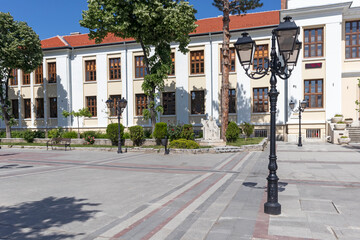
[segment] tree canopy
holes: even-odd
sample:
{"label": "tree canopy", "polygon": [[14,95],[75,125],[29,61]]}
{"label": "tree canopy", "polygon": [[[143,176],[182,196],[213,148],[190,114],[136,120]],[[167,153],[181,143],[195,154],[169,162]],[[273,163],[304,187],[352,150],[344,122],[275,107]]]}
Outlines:
{"label": "tree canopy", "polygon": [[148,111],[145,111],[145,117],[150,118],[154,129],[156,115],[156,111],[161,111],[161,106],[155,106],[156,91],[163,91],[164,85],[164,81],[169,73],[172,65],[171,52],[170,44],[176,41],[179,45],[179,49],[183,54],[188,51],[186,48],[190,41],[189,34],[196,29],[195,18],[196,11],[187,1],[161,0],[88,0],[88,10],[83,12],[83,20],[80,21],[81,26],[89,28],[90,32],[89,37],[99,43],[110,33],[122,38],[132,38],[141,45],[142,50],[144,54],[144,62],[147,74],[144,78],[144,82],[142,86],[143,91],[148,97]]}
{"label": "tree canopy", "polygon": [[8,87],[12,69],[22,69],[26,74],[34,70],[42,63],[43,55],[41,47],[41,43],[39,37],[25,22],[15,21],[9,13],[4,13],[0,12],[0,82],[1,80],[0,91],[1,115],[5,122],[6,128],[6,133],[7,137],[11,136],[10,127],[11,123],[10,104],[8,97]]}

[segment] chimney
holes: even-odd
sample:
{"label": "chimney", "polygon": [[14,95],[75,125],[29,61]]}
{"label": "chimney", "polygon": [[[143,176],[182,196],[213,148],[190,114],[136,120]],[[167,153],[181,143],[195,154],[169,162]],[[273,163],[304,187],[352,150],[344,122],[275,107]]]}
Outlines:
{"label": "chimney", "polygon": [[287,9],[287,1],[289,0],[281,0],[281,7],[282,11],[283,9]]}

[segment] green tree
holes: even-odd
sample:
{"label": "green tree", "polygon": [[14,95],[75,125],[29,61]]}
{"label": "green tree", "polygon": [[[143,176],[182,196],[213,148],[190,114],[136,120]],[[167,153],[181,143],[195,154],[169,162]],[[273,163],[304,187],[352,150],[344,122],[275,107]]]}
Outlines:
{"label": "green tree", "polygon": [[79,139],[80,138],[79,123],[80,116],[81,117],[91,117],[92,115],[89,110],[88,108],[82,108],[84,109],[79,109],[76,113],[75,111],[69,112],[65,110],[62,113],[62,115],[66,118],[70,116],[73,116],[77,118],[78,131],[77,135]]}
{"label": "green tree", "polygon": [[262,3],[260,3],[260,0],[213,0],[213,5],[223,12],[223,38],[222,53],[223,57],[222,68],[222,80],[221,97],[222,95],[221,104],[221,113],[222,117],[221,121],[222,125],[221,131],[221,135],[224,140],[226,140],[226,131],[228,124],[229,102],[229,84],[230,58],[230,52],[229,48],[230,38],[231,37],[229,28],[230,20],[230,14],[240,14],[245,13],[249,10],[257,8],[262,6]]}
{"label": "green tree", "polygon": [[[196,29],[195,18],[196,11],[188,2],[181,0],[116,0],[88,0],[88,10],[82,12],[83,20],[80,21],[80,25],[90,29],[89,37],[99,43],[110,33],[122,38],[133,38],[140,44],[144,55],[144,62],[147,74],[142,85],[143,92],[148,96],[148,109],[144,111],[144,115],[145,119],[151,119],[152,127],[153,131],[155,128],[156,112],[163,112],[162,105],[155,106],[156,93],[163,91],[164,85],[164,81],[167,77],[172,65],[170,42],[179,42],[179,51],[185,54],[189,49],[186,48],[190,41],[189,34]],[[150,50],[153,46],[153,51]]]}
{"label": "green tree", "polygon": [[22,69],[26,74],[36,69],[42,63],[43,55],[41,47],[41,43],[39,37],[25,22],[15,21],[9,13],[4,13],[0,12],[0,104],[1,118],[4,120],[6,128],[6,137],[11,139],[11,127],[14,123],[14,119],[11,113],[10,103],[8,95],[9,95],[9,81],[13,76],[11,75],[12,69]]}

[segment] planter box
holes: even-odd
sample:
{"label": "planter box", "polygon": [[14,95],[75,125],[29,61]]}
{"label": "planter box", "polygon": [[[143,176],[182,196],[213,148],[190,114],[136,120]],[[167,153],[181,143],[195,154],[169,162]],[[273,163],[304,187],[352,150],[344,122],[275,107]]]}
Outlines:
{"label": "planter box", "polygon": [[332,123],[336,123],[340,121],[342,121],[343,117],[333,117],[331,120]]}
{"label": "planter box", "polygon": [[3,143],[27,143],[25,142],[27,141],[22,138],[2,138],[1,141]]}
{"label": "planter box", "polygon": [[344,130],[346,128],[346,124],[345,123],[337,124],[337,122],[334,126],[335,130]]}
{"label": "planter box", "polygon": [[349,138],[338,138],[339,145],[340,144],[347,144],[352,140]]}

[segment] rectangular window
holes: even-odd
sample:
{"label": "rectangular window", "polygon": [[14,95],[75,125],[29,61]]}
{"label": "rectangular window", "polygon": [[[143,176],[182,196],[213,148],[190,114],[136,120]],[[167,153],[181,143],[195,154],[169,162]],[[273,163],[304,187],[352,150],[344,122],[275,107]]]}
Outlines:
{"label": "rectangular window", "polygon": [[269,106],[268,101],[269,103],[268,94],[268,88],[254,88],[253,91],[253,111],[254,113],[261,112],[268,112],[269,110]]}
{"label": "rectangular window", "polygon": [[19,119],[19,104],[18,99],[14,99],[12,100],[11,101],[12,111],[12,115],[13,115],[15,119]]}
{"label": "rectangular window", "polygon": [[146,109],[147,109],[147,96],[144,94],[137,94],[135,95],[136,101],[136,116],[141,116],[143,114],[143,110]]}
{"label": "rectangular window", "polygon": [[163,92],[163,105],[162,103],[164,110],[163,115],[175,115],[176,113],[176,109],[175,94],[176,96],[175,92]]}
{"label": "rectangular window", "polygon": [[110,58],[109,61],[109,79],[112,80],[120,80],[121,78],[121,58]]}
{"label": "rectangular window", "polygon": [[24,117],[25,119],[30,118],[31,118],[31,100],[29,99],[24,99]]}
{"label": "rectangular window", "polygon": [[57,98],[49,98],[50,114],[50,118],[57,118]]}
{"label": "rectangular window", "polygon": [[96,81],[96,60],[87,60],[89,61],[85,61],[85,81]]}
{"label": "rectangular window", "polygon": [[236,90],[234,89],[229,89],[229,113],[236,113]]}
{"label": "rectangular window", "polygon": [[175,75],[175,54],[173,51],[171,54],[172,63],[171,70],[169,75]]}
{"label": "rectangular window", "polygon": [[110,111],[110,116],[117,116],[117,102],[121,99],[121,95],[110,95],[110,99],[112,99],[114,103],[112,110],[111,108]]}
{"label": "rectangular window", "polygon": [[88,96],[90,97],[86,97],[86,106],[89,110],[92,116],[93,117],[97,117],[97,100],[96,96]]}
{"label": "rectangular window", "polygon": [[260,68],[268,68],[268,63],[269,65],[268,58],[268,45],[257,45],[255,49],[253,64],[253,68],[254,70]]}
{"label": "rectangular window", "polygon": [[42,98],[36,98],[36,118],[44,118],[44,99]]}
{"label": "rectangular window", "polygon": [[307,102],[307,107],[310,108],[322,108],[323,106],[323,80],[305,80],[304,85],[305,85],[304,90],[304,98]]}
{"label": "rectangular window", "polygon": [[12,69],[10,75],[11,73],[10,84],[10,85],[15,86],[13,85],[18,85],[18,73],[17,75],[18,70],[16,69]]}
{"label": "rectangular window", "polygon": [[[235,61],[236,59],[235,48],[230,48],[229,50],[230,54],[229,52],[230,69],[230,72],[235,72]],[[221,55],[221,73],[223,70],[222,71],[223,66],[222,64],[223,62],[223,51],[222,49],[220,50],[222,54]]]}
{"label": "rectangular window", "polygon": [[304,30],[304,56],[305,58],[314,57],[322,57],[323,55],[323,28],[316,28],[314,29],[308,29]]}
{"label": "rectangular window", "polygon": [[198,51],[191,51],[190,54],[190,58],[191,74],[204,74],[204,51],[202,50]]}
{"label": "rectangular window", "polygon": [[48,83],[56,83],[57,79],[56,68],[56,63],[54,62],[52,63],[48,63]]}
{"label": "rectangular window", "polygon": [[35,71],[35,84],[43,84],[43,65],[41,64]]}
{"label": "rectangular window", "polygon": [[144,56],[135,56],[135,78],[144,78],[145,75],[147,75],[146,66],[144,62]]}
{"label": "rectangular window", "polygon": [[360,21],[354,21],[350,22],[346,22],[345,27],[345,47],[346,47],[345,51],[346,59],[356,58],[360,58]]}
{"label": "rectangular window", "polygon": [[205,106],[204,91],[192,91],[191,94],[191,114],[205,114]]}
{"label": "rectangular window", "polygon": [[23,85],[30,85],[30,73],[24,73],[24,71],[22,71],[23,79]]}

